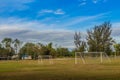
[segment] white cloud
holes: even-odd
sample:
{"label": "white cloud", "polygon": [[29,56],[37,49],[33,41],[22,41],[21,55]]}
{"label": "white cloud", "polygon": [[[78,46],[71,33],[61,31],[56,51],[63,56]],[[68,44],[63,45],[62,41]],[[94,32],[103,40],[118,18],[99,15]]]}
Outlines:
{"label": "white cloud", "polygon": [[59,46],[70,48],[74,48],[74,44],[73,40],[74,41],[73,39],[74,31],[64,30],[43,30],[45,31],[37,30],[33,30],[29,29],[25,28],[27,29],[24,28],[10,27],[10,25],[5,26],[7,27],[3,26],[2,28],[0,25],[0,38],[3,39],[5,37],[17,38],[23,41],[32,42],[37,42],[35,41],[40,42],[42,42],[40,43],[46,44],[50,42],[54,43],[54,45],[57,44]]}
{"label": "white cloud", "polygon": [[86,2],[82,2],[81,4],[80,2],[80,6],[86,5]]}
{"label": "white cloud", "polygon": [[112,35],[115,40],[115,41],[120,43],[120,22],[116,22],[112,24]]}
{"label": "white cloud", "polygon": [[98,3],[99,0],[93,0],[93,2],[94,4]]}
{"label": "white cloud", "polygon": [[113,34],[111,34],[115,37],[118,36],[116,37],[120,36],[120,22],[117,22],[112,24],[113,28],[112,26],[113,30]]}
{"label": "white cloud", "polygon": [[66,20],[65,23],[61,26],[66,27],[72,26],[78,24],[82,22],[89,21],[101,18],[102,17],[103,19],[104,15],[109,14],[109,12],[105,13],[103,13],[91,16],[84,16],[82,17],[80,16],[69,19],[66,23]]}
{"label": "white cloud", "polygon": [[42,23],[41,23],[38,21],[29,21],[25,19],[12,18],[8,18],[8,20],[6,19],[0,19],[1,22],[2,20],[4,21],[0,23],[1,24],[0,27],[0,39],[2,39],[6,37],[17,38],[23,41],[40,41],[40,42],[45,44],[50,42],[54,42],[52,43],[59,45],[63,47],[74,48],[73,37],[74,31],[72,31],[61,29],[56,29],[50,28],[52,27],[46,24]]}
{"label": "white cloud", "polygon": [[15,10],[24,10],[29,8],[30,7],[26,4],[33,2],[35,0],[0,0],[0,12],[8,11],[11,12]]}
{"label": "white cloud", "polygon": [[96,4],[100,2],[105,3],[108,1],[106,0],[92,0],[93,3]]}
{"label": "white cloud", "polygon": [[[40,42],[45,44],[49,42],[53,42],[55,44],[61,45],[63,47],[73,48],[75,47],[74,44],[73,35],[74,37],[74,30],[71,30],[67,29],[69,26],[74,25],[79,23],[84,24],[84,22],[93,20],[98,19],[102,17],[106,14],[108,13],[102,13],[104,14],[100,14],[93,16],[89,16],[83,17],[69,18],[69,20],[65,20],[63,24],[63,22],[61,23],[53,24],[49,24],[45,22],[46,19],[41,22],[42,21],[31,21],[26,19],[12,18],[13,17],[5,19],[4,17],[4,19],[0,18],[0,39],[3,39],[5,37],[9,37],[16,38],[20,39],[24,41],[40,41]],[[113,31],[112,36],[115,37],[116,40],[120,34],[120,24],[119,22],[117,23],[113,23]],[[81,27],[77,27],[78,31],[80,30],[82,31],[83,27],[89,28],[85,26],[82,26],[82,29]],[[47,22],[51,21],[51,19],[47,20]],[[84,32],[81,33],[85,33],[83,35],[86,33]]]}
{"label": "white cloud", "polygon": [[79,2],[79,6],[83,6],[89,4],[91,2],[94,4],[101,3],[99,2],[106,3],[108,1],[106,0],[78,0]]}
{"label": "white cloud", "polygon": [[85,0],[79,0],[79,6],[83,6],[86,5],[87,1]]}
{"label": "white cloud", "polygon": [[42,10],[38,13],[53,13],[53,10],[44,9],[45,10]]}
{"label": "white cloud", "polygon": [[54,14],[58,14],[61,15],[66,13],[61,9],[58,9],[54,12]]}
{"label": "white cloud", "polygon": [[0,18],[0,39],[2,39],[6,37],[17,38],[23,41],[30,41],[34,42],[35,41],[39,41],[44,44],[51,42],[53,42],[55,46],[56,43],[59,46],[70,48],[74,48],[75,47],[74,44],[73,35],[74,37],[74,30],[70,31],[72,30],[68,30],[63,28],[63,29],[59,27],[60,28],[54,28],[59,26],[57,25],[53,26],[55,27],[51,26],[52,25],[54,24],[48,25],[50,24],[45,24],[38,21],[30,21],[26,19],[23,19],[15,18],[12,17],[7,19],[3,18],[5,19]]}
{"label": "white cloud", "polygon": [[9,18],[0,18],[0,27],[3,27],[1,26],[5,27],[6,26],[12,28],[10,27],[15,27],[19,29],[20,28],[24,28],[35,29],[39,28],[37,29],[42,29],[42,30],[46,28],[50,28],[49,29],[53,27],[53,24],[47,24],[43,23],[40,21],[34,20],[30,20],[18,18],[11,17]]}
{"label": "white cloud", "polygon": [[41,14],[52,13],[50,14],[62,15],[66,13],[61,9],[53,10],[48,9],[44,9],[42,10],[38,13],[39,15]]}

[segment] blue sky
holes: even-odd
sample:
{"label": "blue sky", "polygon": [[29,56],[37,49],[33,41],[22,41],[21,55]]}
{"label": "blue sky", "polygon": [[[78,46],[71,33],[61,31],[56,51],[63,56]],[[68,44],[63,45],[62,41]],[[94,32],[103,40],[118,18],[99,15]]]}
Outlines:
{"label": "blue sky", "polygon": [[73,36],[75,31],[80,31],[84,36],[85,34],[87,29],[94,27],[94,25],[98,25],[104,22],[105,21],[111,21],[113,30],[113,31],[112,35],[117,42],[119,40],[120,20],[120,1],[118,0],[72,0],[0,0],[0,38],[8,37],[17,38],[26,41],[40,41],[41,43],[45,43],[52,42],[61,46],[70,48],[74,48],[74,43]]}

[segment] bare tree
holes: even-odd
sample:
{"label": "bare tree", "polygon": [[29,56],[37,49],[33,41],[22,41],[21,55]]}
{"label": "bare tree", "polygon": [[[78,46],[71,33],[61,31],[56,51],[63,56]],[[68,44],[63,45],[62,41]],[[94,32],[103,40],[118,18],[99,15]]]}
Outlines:
{"label": "bare tree", "polygon": [[76,31],[74,37],[74,42],[77,49],[77,51],[83,52],[84,51],[85,51],[86,46],[86,42],[82,40],[81,33],[79,32],[77,33]]}

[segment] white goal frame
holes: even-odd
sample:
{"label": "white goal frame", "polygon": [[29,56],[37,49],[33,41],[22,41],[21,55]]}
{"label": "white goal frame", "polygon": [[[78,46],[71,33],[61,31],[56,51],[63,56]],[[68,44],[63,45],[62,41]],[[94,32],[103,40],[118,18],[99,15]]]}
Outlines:
{"label": "white goal frame", "polygon": [[47,57],[49,61],[50,64],[53,64],[53,57],[50,55],[39,55],[38,58],[38,64],[41,63],[43,63],[43,58]]}
{"label": "white goal frame", "polygon": [[111,62],[110,58],[109,57],[105,52],[75,52],[75,64],[78,64],[78,59],[77,54],[80,54],[80,58],[81,58],[83,64],[86,64],[86,62],[83,56],[81,55],[84,54],[88,54],[92,53],[97,54],[99,53],[100,55],[100,63],[103,63],[103,53],[105,55],[109,62]]}

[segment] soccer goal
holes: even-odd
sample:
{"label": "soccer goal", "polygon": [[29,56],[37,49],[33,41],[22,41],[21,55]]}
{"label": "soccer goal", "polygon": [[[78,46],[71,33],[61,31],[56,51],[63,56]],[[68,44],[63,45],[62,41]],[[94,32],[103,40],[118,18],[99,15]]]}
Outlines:
{"label": "soccer goal", "polygon": [[53,64],[53,57],[50,55],[39,55],[38,58],[38,64],[41,63],[48,63]]}
{"label": "soccer goal", "polygon": [[108,55],[104,52],[75,52],[75,64],[77,64],[81,62],[84,64],[89,63],[102,63],[108,61],[106,62],[111,62],[111,61]]}

